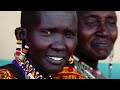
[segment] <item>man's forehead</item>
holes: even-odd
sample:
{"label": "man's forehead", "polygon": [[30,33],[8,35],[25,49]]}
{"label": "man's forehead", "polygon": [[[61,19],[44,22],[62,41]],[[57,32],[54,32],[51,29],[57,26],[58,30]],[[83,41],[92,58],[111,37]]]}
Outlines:
{"label": "man's forehead", "polygon": [[115,15],[115,11],[80,11],[78,12],[79,16],[92,14],[96,14],[94,15],[99,14],[100,16],[100,14],[104,15],[102,14],[111,15]]}

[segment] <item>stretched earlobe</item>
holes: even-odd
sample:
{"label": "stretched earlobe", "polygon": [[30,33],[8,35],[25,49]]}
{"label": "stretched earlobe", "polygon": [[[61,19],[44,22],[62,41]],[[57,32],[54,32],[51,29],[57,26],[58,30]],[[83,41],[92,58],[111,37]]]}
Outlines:
{"label": "stretched earlobe", "polygon": [[15,31],[15,35],[17,40],[26,40],[27,32],[27,30],[25,28],[19,27],[20,28],[16,28]]}
{"label": "stretched earlobe", "polygon": [[108,78],[111,79],[112,75],[112,62],[114,55],[114,46],[113,49],[112,49],[110,54],[109,57],[109,63],[108,70],[109,70],[108,74]]}

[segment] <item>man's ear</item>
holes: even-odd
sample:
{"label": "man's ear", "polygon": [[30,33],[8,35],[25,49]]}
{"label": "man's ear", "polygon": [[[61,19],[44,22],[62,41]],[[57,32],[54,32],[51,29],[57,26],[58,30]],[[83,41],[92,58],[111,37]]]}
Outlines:
{"label": "man's ear", "polygon": [[20,28],[16,28],[15,31],[15,35],[17,40],[26,40],[27,34],[27,30],[25,28],[19,27]]}

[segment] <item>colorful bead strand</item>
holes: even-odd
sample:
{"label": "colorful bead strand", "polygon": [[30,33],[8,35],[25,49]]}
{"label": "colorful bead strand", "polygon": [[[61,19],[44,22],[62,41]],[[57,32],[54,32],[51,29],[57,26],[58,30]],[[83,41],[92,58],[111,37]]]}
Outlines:
{"label": "colorful bead strand", "polygon": [[79,72],[81,72],[80,69],[85,73],[84,75],[86,78],[85,74],[91,79],[104,79],[104,76],[101,74],[103,73],[101,73],[97,70],[95,70],[91,67],[86,64],[80,60],[74,55],[73,54],[73,59],[75,66]]}
{"label": "colorful bead strand", "polygon": [[17,43],[16,47],[15,58],[18,58],[21,52],[22,46],[22,40],[17,40],[17,42],[15,43]]}

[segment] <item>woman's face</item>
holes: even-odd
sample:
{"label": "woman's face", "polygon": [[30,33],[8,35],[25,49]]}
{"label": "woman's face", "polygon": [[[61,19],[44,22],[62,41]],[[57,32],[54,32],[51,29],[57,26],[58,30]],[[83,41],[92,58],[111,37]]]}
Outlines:
{"label": "woman's face", "polygon": [[91,59],[94,60],[106,59],[107,57],[110,53],[113,48],[113,46],[116,40],[118,33],[117,24],[116,26],[117,19],[116,15],[114,11],[85,11],[87,12],[83,12],[79,17],[79,26],[78,24],[79,29],[78,40],[79,38],[78,43],[78,45],[80,53],[85,57],[91,60]]}
{"label": "woman's face", "polygon": [[33,28],[28,36],[28,40],[27,43],[30,49],[29,50],[29,54],[28,52],[29,57],[34,64],[35,65],[46,72],[51,73],[56,73],[60,71],[66,65],[68,60],[70,56],[74,51],[77,43],[77,17],[75,12],[68,11],[64,12],[60,11],[45,11],[41,12],[36,12],[38,20],[40,20],[40,24],[38,26],[34,27]]}

